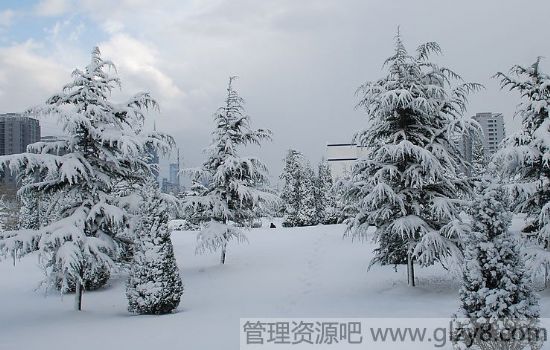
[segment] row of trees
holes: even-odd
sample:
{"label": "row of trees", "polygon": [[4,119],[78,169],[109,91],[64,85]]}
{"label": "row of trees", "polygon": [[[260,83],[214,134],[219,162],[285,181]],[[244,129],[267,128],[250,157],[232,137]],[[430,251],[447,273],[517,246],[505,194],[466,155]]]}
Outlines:
{"label": "row of trees", "polygon": [[283,225],[288,227],[297,226],[307,226],[319,224],[333,224],[341,221],[341,211],[339,207],[339,198],[336,191],[328,163],[324,160],[319,163],[317,173],[314,172],[310,164],[300,152],[291,149],[286,153],[284,169],[280,177],[283,183],[280,193],[281,203],[279,213],[284,219]]}

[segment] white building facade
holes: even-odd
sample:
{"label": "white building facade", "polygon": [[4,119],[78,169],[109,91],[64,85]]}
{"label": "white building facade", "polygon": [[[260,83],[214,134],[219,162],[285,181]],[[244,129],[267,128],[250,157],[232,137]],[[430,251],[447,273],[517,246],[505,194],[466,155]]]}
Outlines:
{"label": "white building facade", "polygon": [[504,119],[502,113],[492,113],[489,112],[485,113],[478,113],[471,118],[475,120],[480,124],[483,131],[483,145],[486,158],[489,159],[498,149],[500,144],[506,136],[505,129]]}
{"label": "white building facade", "polygon": [[326,152],[326,156],[331,172],[333,179],[343,178],[351,174],[352,167],[356,160],[365,156],[366,156],[366,150],[365,148],[352,143],[341,143],[339,144],[327,144]]}

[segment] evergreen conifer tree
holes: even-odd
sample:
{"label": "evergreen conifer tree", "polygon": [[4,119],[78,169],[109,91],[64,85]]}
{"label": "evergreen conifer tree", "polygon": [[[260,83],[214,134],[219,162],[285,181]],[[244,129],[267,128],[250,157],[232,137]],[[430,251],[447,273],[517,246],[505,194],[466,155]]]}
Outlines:
{"label": "evergreen conifer tree", "polygon": [[350,202],[356,204],[357,216],[347,220],[350,236],[365,237],[370,226],[376,227],[375,238],[379,245],[373,263],[393,261],[403,251],[407,251],[408,273],[408,283],[414,287],[414,260],[425,266],[448,258],[460,258],[460,235],[465,228],[459,217],[464,196],[471,191],[470,183],[461,173],[465,165],[455,141],[457,135],[463,135],[470,131],[468,122],[462,116],[466,106],[466,95],[480,86],[476,84],[462,83],[455,87],[451,86],[452,80],[461,80],[457,74],[430,61],[431,54],[440,52],[439,44],[432,42],[419,46],[415,55],[409,55],[398,32],[394,55],[386,59],[387,75],[378,80],[365,83],[358,91],[361,99],[358,105],[366,110],[370,122],[369,127],[355,134],[355,143],[367,149],[367,156],[354,165],[347,195]]}
{"label": "evergreen conifer tree", "polygon": [[285,166],[280,178],[283,182],[283,187],[280,196],[282,201],[284,221],[282,225],[288,227],[297,226],[306,226],[315,225],[320,222],[318,210],[318,182],[314,172],[310,164],[304,157],[302,153],[292,149],[287,152],[285,159]]}
{"label": "evergreen conifer tree", "polygon": [[[509,231],[511,216],[504,208],[502,191],[496,184],[480,183],[480,194],[473,203],[472,211],[473,217],[472,229],[465,242],[463,273],[463,284],[459,292],[460,302],[460,309],[457,315],[457,328],[462,332],[454,336],[467,346],[475,345],[482,349],[523,349],[530,344],[530,349],[538,349],[541,344],[534,339],[528,339],[530,335],[521,340],[505,340],[514,338],[514,334],[508,333],[515,329],[519,332],[525,332],[529,329],[534,330],[538,323],[539,313],[538,298],[534,293],[518,248],[518,242]],[[498,335],[493,339],[483,339],[482,333]],[[471,336],[476,332],[476,336]]]}
{"label": "evergreen conifer tree", "polygon": [[523,231],[533,243],[527,250],[529,267],[533,271],[547,271],[550,264],[550,142],[550,76],[541,71],[540,62],[540,57],[535,63],[527,67],[517,65],[512,67],[510,74],[497,73],[496,77],[500,78],[502,87],[519,92],[521,96],[521,102],[516,112],[516,117],[521,118],[522,124],[521,130],[503,140],[503,147],[495,155],[493,160],[498,166],[511,202],[511,210],[516,213],[522,213],[527,214],[527,221]]}
{"label": "evergreen conifer tree", "polygon": [[[19,213],[19,227],[25,229],[31,229],[36,230],[40,228],[40,194],[35,192],[28,191],[20,196],[20,201],[21,207]],[[32,179],[24,178],[21,181],[23,185],[27,185],[33,182]]]}
{"label": "evergreen conifer tree", "polygon": [[262,141],[271,139],[271,131],[262,129],[254,130],[250,128],[250,117],[244,113],[244,101],[238,94],[233,85],[236,77],[230,77],[224,106],[220,107],[214,116],[216,127],[213,133],[213,141],[207,150],[208,158],[203,164],[201,169],[191,171],[193,180],[203,184],[206,188],[201,196],[189,196],[186,203],[203,211],[206,222],[203,229],[199,232],[198,239],[197,252],[221,250],[220,263],[225,264],[228,243],[232,240],[243,242],[246,238],[241,228],[250,226],[259,209],[277,200],[276,196],[269,192],[267,187],[268,183],[267,167],[257,158],[240,156],[239,148],[251,144],[260,145]]}
{"label": "evergreen conifer tree", "polygon": [[285,165],[282,173],[280,176],[281,181],[284,183],[280,194],[282,209],[282,213],[284,218],[283,225],[289,227],[298,226],[298,215],[300,203],[299,190],[301,179],[301,164],[303,156],[300,152],[290,149],[285,157]]}
{"label": "evergreen conifer tree", "polygon": [[132,262],[126,292],[129,304],[128,310],[133,313],[144,314],[165,314],[171,312],[179,305],[183,290],[183,285],[175,258],[169,230],[168,231],[169,212],[166,200],[162,196],[156,183],[151,179],[143,188],[142,195],[143,199],[138,222],[135,232],[135,239]]}
{"label": "evergreen conifer tree", "polygon": [[[182,214],[184,222],[182,229],[187,230],[199,230],[201,223],[203,223],[208,219],[204,217],[208,212],[203,208],[199,204],[193,205],[193,198],[198,196],[202,196],[206,193],[207,187],[196,179],[192,179],[192,183],[188,191],[183,192],[182,204],[183,202]],[[189,205],[185,205],[189,202]]]}
{"label": "evergreen conifer tree", "polygon": [[315,174],[309,162],[304,160],[301,164],[298,191],[299,205],[297,214],[298,226],[309,226],[318,224],[319,220],[317,208],[316,187]]}
{"label": "evergreen conifer tree", "polygon": [[472,169],[471,176],[479,179],[484,176],[487,171],[487,169],[489,162],[485,153],[485,149],[482,141],[478,135],[477,137],[473,137],[472,148]]}
{"label": "evergreen conifer tree", "polygon": [[338,222],[339,214],[336,205],[336,194],[334,186],[330,168],[326,160],[323,160],[319,163],[317,177],[317,200],[316,202],[318,221],[324,224],[334,224]]}

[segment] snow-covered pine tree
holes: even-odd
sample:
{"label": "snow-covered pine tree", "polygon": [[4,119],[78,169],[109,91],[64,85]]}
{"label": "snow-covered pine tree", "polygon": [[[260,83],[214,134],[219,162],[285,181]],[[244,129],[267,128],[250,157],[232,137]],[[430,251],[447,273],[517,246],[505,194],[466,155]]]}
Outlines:
{"label": "snow-covered pine tree", "polygon": [[114,185],[123,180],[144,181],[152,172],[143,155],[148,146],[166,152],[173,144],[173,138],[159,132],[147,133],[142,131],[145,116],[143,110],[156,107],[156,101],[147,93],[140,93],[121,104],[110,102],[110,95],[113,88],[120,86],[120,80],[108,70],[114,70],[114,63],[102,59],[98,48],[94,48],[91,55],[91,61],[84,70],[77,69],[72,73],[73,80],[65,86],[62,91],[49,98],[43,106],[34,108],[29,112],[35,115],[56,115],[67,138],[53,142],[40,142],[30,145],[27,153],[0,157],[0,165],[15,172],[21,172],[43,180],[23,186],[19,191],[20,195],[30,191],[40,192],[45,196],[71,198],[71,206],[62,206],[57,220],[38,230],[24,230],[5,232],[0,239],[0,252],[7,253],[22,244],[23,252],[29,251],[28,247],[38,240],[39,255],[46,272],[48,286],[55,286],[61,278],[64,291],[72,280],[76,283],[75,309],[80,310],[82,306],[83,278],[86,273],[94,273],[99,269],[112,264],[110,254],[118,235],[129,221],[130,215],[119,202],[127,200],[111,194]]}
{"label": "snow-covered pine tree", "polygon": [[6,226],[8,213],[7,212],[8,209],[4,199],[4,196],[0,196],[0,232],[4,231],[8,228]]}
{"label": "snow-covered pine tree", "polygon": [[[183,204],[181,212],[181,216],[185,223],[181,229],[186,230],[200,230],[200,224],[206,221],[208,219],[205,216],[207,213],[205,209],[198,203],[193,206],[193,198],[199,196],[203,196],[207,190],[206,186],[196,179],[192,179],[191,184],[189,190],[183,192],[181,200]],[[189,198],[190,205],[186,205]]]}
{"label": "snow-covered pine tree", "polygon": [[[13,209],[12,205],[9,200],[3,194],[0,198],[0,239],[2,236],[4,231],[8,230],[13,229]],[[21,244],[15,244],[13,249],[11,251],[11,255],[13,259],[13,265],[16,266],[18,258],[20,254]]]}
{"label": "snow-covered pine tree", "polygon": [[520,92],[522,100],[516,111],[516,117],[521,118],[522,126],[520,130],[503,141],[503,147],[494,155],[493,159],[498,165],[511,201],[511,209],[516,213],[527,213],[527,221],[523,231],[535,244],[527,249],[528,259],[527,263],[532,271],[536,272],[547,271],[550,266],[550,142],[550,76],[544,73],[540,67],[540,57],[536,62],[529,67],[513,66],[509,75],[502,73],[497,73],[496,77],[501,78],[501,87]]}
{"label": "snow-covered pine tree", "polygon": [[126,293],[129,304],[128,310],[133,313],[144,314],[165,314],[171,312],[179,305],[183,290],[183,285],[175,257],[168,227],[169,220],[167,203],[163,198],[156,182],[152,178],[142,189],[142,205],[137,226],[135,230],[135,239],[133,257],[128,281],[126,289]]}
{"label": "snow-covered pine tree", "polygon": [[349,218],[355,217],[357,214],[357,203],[354,203],[352,198],[347,195],[349,191],[351,184],[350,178],[350,174],[344,174],[344,176],[335,179],[333,187],[335,195],[335,205],[337,216],[337,223],[344,223]]}
{"label": "snow-covered pine tree", "polygon": [[396,249],[405,249],[407,253],[409,285],[414,286],[414,260],[425,266],[447,258],[460,256],[459,237],[463,229],[459,216],[462,195],[471,191],[469,182],[460,174],[465,165],[454,140],[457,135],[465,134],[472,125],[460,116],[465,111],[467,95],[481,86],[477,84],[461,83],[455,87],[451,86],[452,81],[461,80],[457,74],[430,61],[431,54],[441,52],[438,43],[430,42],[419,46],[415,55],[409,55],[398,32],[394,54],[386,60],[387,74],[384,78],[366,83],[357,90],[361,99],[358,106],[365,109],[369,118],[369,127],[357,133],[354,138],[356,143],[368,149],[366,158],[356,163],[352,171],[350,188],[347,194],[349,202],[356,203],[358,213],[354,218],[348,219],[348,235],[364,238],[370,226],[376,227],[375,240],[381,245],[376,251],[373,263],[388,261]]}
{"label": "snow-covered pine tree", "polygon": [[308,226],[315,225],[319,223],[316,201],[316,187],[315,174],[309,162],[304,160],[301,165],[301,174],[299,178],[300,180],[298,190],[299,205],[297,214],[298,226]]}
{"label": "snow-covered pine tree", "polygon": [[[472,153],[471,176],[478,179],[484,176],[487,171],[488,166],[489,162],[486,155],[484,146],[482,141],[480,135],[472,136]],[[474,135],[474,133],[471,134]]]}
{"label": "snow-covered pine tree", "polygon": [[323,159],[319,164],[318,167],[316,186],[316,201],[317,215],[321,224],[335,224],[338,222],[339,214],[336,205],[336,195],[330,168],[327,161]]}
{"label": "snow-covered pine tree", "polygon": [[285,158],[285,165],[280,178],[283,182],[283,187],[280,194],[284,219],[283,226],[287,227],[316,225],[319,221],[317,209],[317,202],[318,198],[317,191],[317,181],[313,170],[309,162],[304,158],[303,154],[295,150],[290,149]]}
{"label": "snow-covered pine tree", "polygon": [[[529,329],[534,330],[538,323],[539,313],[538,298],[532,290],[531,284],[519,251],[519,244],[509,231],[511,216],[502,203],[504,198],[502,189],[498,185],[485,182],[479,184],[480,195],[473,201],[472,210],[473,216],[471,232],[467,234],[464,245],[463,284],[459,292],[460,304],[459,312],[455,315],[461,334],[453,335],[469,347],[473,345],[483,349],[524,349],[529,344],[531,349],[539,349],[540,343],[533,341],[531,345],[527,339],[521,340],[501,341],[479,338],[480,332],[502,335],[506,338],[514,338],[505,332],[515,329],[522,331]],[[472,334],[477,330],[476,337],[468,337]]]}
{"label": "snow-covered pine tree", "polygon": [[251,144],[261,145],[262,140],[271,140],[271,131],[264,129],[253,130],[250,126],[250,117],[244,113],[244,101],[233,87],[236,77],[230,77],[224,106],[220,107],[214,116],[216,127],[213,133],[213,140],[207,150],[208,157],[200,169],[190,170],[192,178],[207,186],[202,196],[191,196],[187,198],[187,205],[193,205],[203,210],[204,216],[208,221],[198,235],[197,253],[221,250],[220,263],[225,264],[228,241],[235,240],[241,242],[246,240],[242,227],[249,227],[259,208],[277,200],[276,196],[267,189],[268,182],[267,167],[257,158],[240,156],[239,148]]}
{"label": "snow-covered pine tree", "polygon": [[[40,228],[40,194],[35,192],[29,191],[20,195],[20,203],[21,207],[19,213],[19,227],[25,229],[31,229],[36,230]],[[33,180],[22,176],[21,182],[23,186],[30,184],[34,182]]]}
{"label": "snow-covered pine tree", "polygon": [[299,190],[302,172],[301,171],[301,167],[303,156],[300,152],[290,149],[285,157],[285,164],[282,172],[280,178],[283,184],[280,194],[283,218],[284,217],[283,226],[289,227],[298,226],[298,214],[300,203]]}
{"label": "snow-covered pine tree", "polygon": [[0,216],[2,219],[2,229],[5,231],[9,231],[17,229],[19,225],[19,218],[20,206],[15,194],[14,196],[9,194],[5,195],[2,195],[0,199]]}
{"label": "snow-covered pine tree", "polygon": [[[17,228],[30,229],[38,229],[40,226],[39,193],[27,193],[19,196],[19,209],[17,213]],[[13,264],[16,265],[19,256],[25,255],[21,251],[22,245],[17,243],[11,253],[13,260]],[[30,183],[30,179],[21,176],[18,180],[23,184]],[[28,248],[33,251],[37,250],[37,240]],[[5,211],[7,208],[4,202],[1,205]],[[15,230],[15,227],[10,228]],[[5,228],[0,229],[4,230]],[[5,222],[6,217],[4,219]]]}

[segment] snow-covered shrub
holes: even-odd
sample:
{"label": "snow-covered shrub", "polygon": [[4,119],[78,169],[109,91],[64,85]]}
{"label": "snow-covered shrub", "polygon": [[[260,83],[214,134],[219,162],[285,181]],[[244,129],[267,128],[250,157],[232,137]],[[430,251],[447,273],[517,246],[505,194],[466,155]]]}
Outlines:
{"label": "snow-covered shrub", "polygon": [[251,224],[251,228],[261,228],[263,225],[262,220],[259,218],[255,218],[257,219],[252,220]]}
{"label": "snow-covered shrub", "polygon": [[248,241],[241,228],[231,225],[224,224],[214,220],[208,222],[205,226],[197,235],[197,242],[196,253],[200,254],[208,252],[215,252],[226,247],[229,242],[233,240],[243,244]]}
{"label": "snow-covered shrub", "polygon": [[539,348],[540,342],[530,343],[526,340],[516,341],[488,341],[474,337],[468,338],[466,335],[488,327],[496,334],[506,334],[507,329],[534,329],[538,324],[539,313],[538,298],[533,291],[520,252],[517,240],[509,231],[511,215],[502,204],[503,194],[501,188],[496,185],[483,184],[479,195],[473,203],[472,211],[474,214],[471,232],[467,236],[465,243],[463,273],[463,284],[459,292],[460,310],[455,316],[458,322],[457,327],[468,330],[461,335],[465,338],[462,345],[473,344],[482,349],[523,349],[530,344],[532,350]]}
{"label": "snow-covered shrub", "polygon": [[187,220],[183,219],[175,219],[169,221],[168,226],[169,231],[173,232],[174,231],[184,231],[193,230],[195,229],[194,225],[191,225]]}
{"label": "snow-covered shrub", "polygon": [[[111,268],[108,264],[94,265],[86,263],[83,267],[82,277],[81,280],[82,286],[85,291],[91,291],[99,289],[106,285],[111,275]],[[55,287],[63,293],[72,293],[76,292],[76,282],[73,278],[69,277],[63,280],[59,274],[55,273],[51,275],[58,280],[55,283]],[[60,270],[62,266],[59,266],[53,269]]]}
{"label": "snow-covered shrub", "polygon": [[144,314],[167,314],[178,307],[183,291],[183,286],[180,274],[175,258],[168,225],[169,217],[167,203],[163,199],[157,186],[151,182],[143,189],[143,202],[139,222],[136,228],[133,259],[127,284],[126,293],[129,305],[128,310],[133,313]]}
{"label": "snow-covered shrub", "polygon": [[208,212],[205,207],[199,203],[194,202],[193,198],[202,196],[206,194],[207,188],[205,184],[202,184],[198,178],[193,178],[190,188],[182,194],[182,198],[181,200],[183,204],[180,215],[183,220],[178,220],[179,224],[177,229],[175,227],[174,230],[187,230],[197,231],[201,229],[201,223],[202,223],[209,219],[206,216]]}

